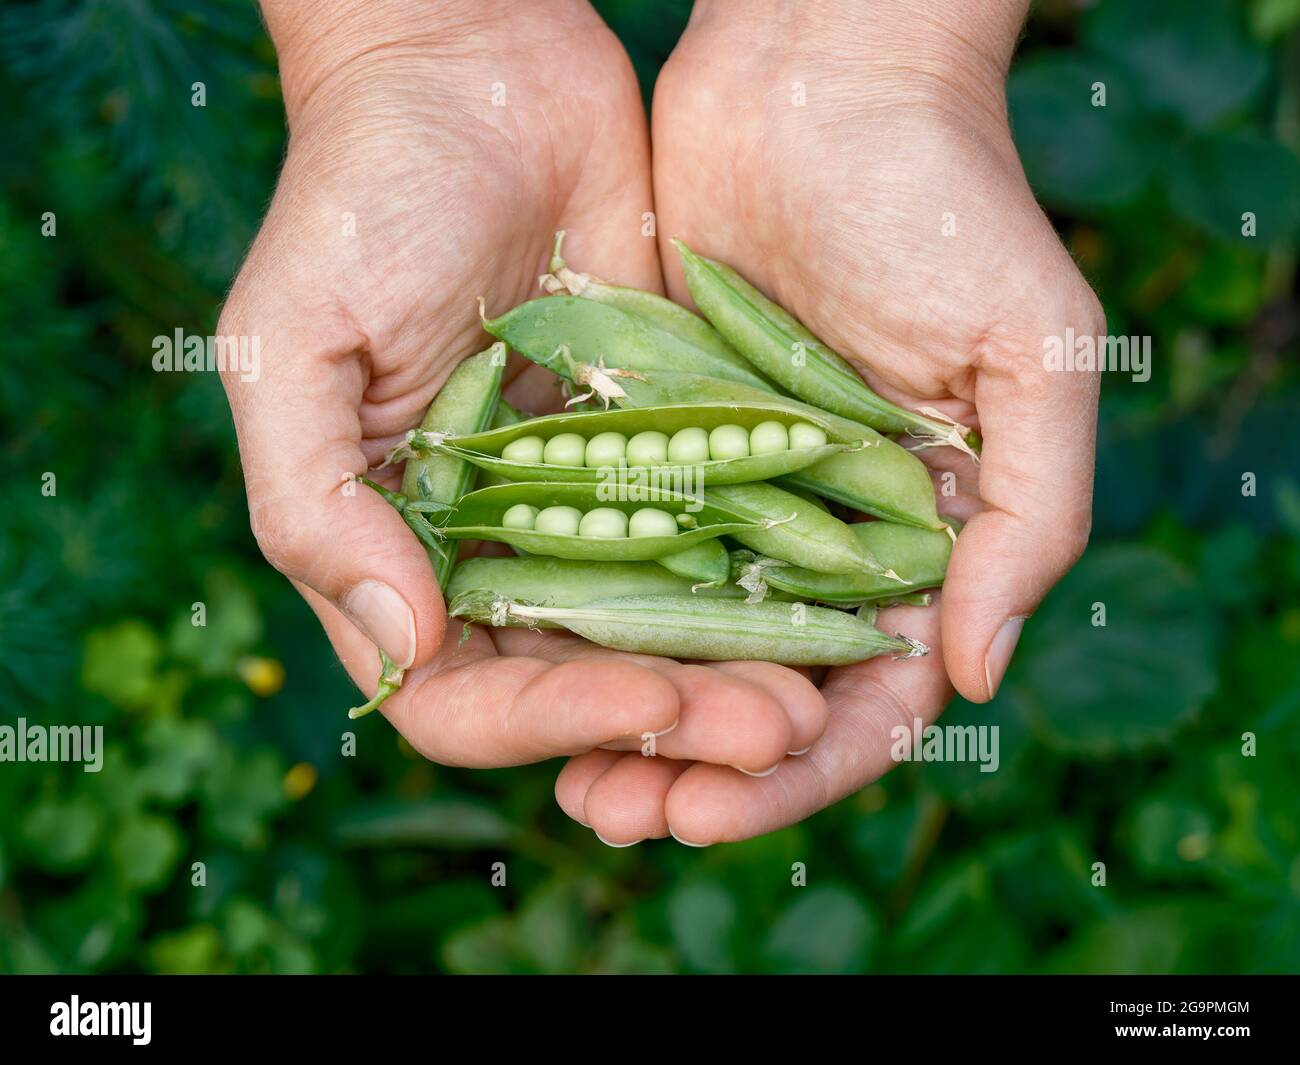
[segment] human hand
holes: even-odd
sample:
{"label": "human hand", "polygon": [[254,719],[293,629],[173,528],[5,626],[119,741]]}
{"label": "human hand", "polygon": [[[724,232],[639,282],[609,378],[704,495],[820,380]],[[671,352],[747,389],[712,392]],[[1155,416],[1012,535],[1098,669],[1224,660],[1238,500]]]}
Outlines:
{"label": "human hand", "polygon": [[[581,232],[585,262],[647,289],[661,288],[654,246],[638,232],[650,200],[648,147],[639,92],[622,48],[585,2],[422,5],[399,0],[304,5],[267,0],[264,10],[279,52],[291,143],[272,205],[222,314],[219,334],[261,338],[261,375],[255,382],[224,374],[239,437],[254,531],[266,557],[293,581],[317,614],[350,674],[364,689],[375,690],[378,646],[407,671],[405,684],[383,709],[418,751],[446,764],[510,765],[615,743],[638,747],[642,737],[680,726],[657,742],[664,752],[762,769],[821,729],[825,703],[800,676],[760,664],[725,672],[606,652],[555,634],[477,633],[464,645],[447,629],[444,606],[422,546],[380,496],[346,481],[375,465],[422,413],[457,361],[483,345],[475,298],[502,308],[534,295],[557,228]],[[746,736],[711,725],[744,703],[754,703],[759,727]],[[582,56],[579,77],[561,58]]]}
{"label": "human hand", "polygon": [[1026,617],[1082,551],[1090,524],[1097,381],[1093,374],[1047,373],[1041,362],[1045,336],[1104,334],[1102,311],[1030,193],[1009,133],[1002,84],[1025,4],[952,0],[942,19],[909,3],[805,3],[787,20],[766,5],[703,0],[657,84],[653,116],[655,194],[670,291],[684,301],[687,293],[667,239],[678,235],[702,254],[730,263],[858,367],[872,387],[902,406],[932,405],[981,430],[985,444],[979,469],[951,448],[919,452],[937,474],[951,473],[956,495],[941,490],[940,511],[966,521],[949,566],[939,611],[901,608],[883,613],[879,623],[935,644],[931,658],[899,663],[880,660],[833,671],[822,688],[832,707],[827,733],[806,756],[787,759],[772,777],[754,782],[718,766],[618,768],[619,777],[649,780],[637,795],[610,783],[611,757],[599,752],[571,761],[556,788],[562,807],[620,842],[670,832],[693,843],[742,838],[782,826],[862,787],[889,768],[889,728],[934,719],[955,688],[973,702],[993,697]]}

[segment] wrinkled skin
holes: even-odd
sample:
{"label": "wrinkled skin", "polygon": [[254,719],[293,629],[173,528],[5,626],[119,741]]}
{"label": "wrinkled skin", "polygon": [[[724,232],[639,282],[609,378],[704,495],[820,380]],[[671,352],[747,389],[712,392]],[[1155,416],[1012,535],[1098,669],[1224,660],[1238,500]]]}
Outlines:
{"label": "wrinkled skin", "polygon": [[[984,701],[1000,682],[1021,624],[1087,541],[1096,379],[1041,370],[1044,335],[1103,332],[1100,309],[1029,193],[1007,132],[1001,85],[1019,17],[1014,0],[989,0],[1002,22],[973,1],[961,38],[902,23],[917,9],[886,0],[865,9],[809,0],[792,26],[750,4],[740,19],[720,0],[700,3],[655,92],[653,177],[639,96],[625,55],[585,3],[440,3],[435,27],[428,8],[395,0],[330,0],[310,9],[263,3],[279,53],[292,141],[272,206],[223,312],[220,333],[261,337],[262,375],[255,383],[227,375],[255,533],[266,556],[303,592],[357,684],[374,691],[377,644],[410,670],[383,711],[419,752],[446,765],[501,766],[572,754],[555,787],[561,807],[613,846],[670,834],[695,845],[749,837],[798,821],[888,771],[891,727],[935,718],[953,691]],[[628,285],[662,291],[659,254],[674,298],[688,300],[668,239],[680,234],[700,252],[730,262],[859,366],[873,387],[903,405],[933,404],[984,433],[982,468],[948,448],[922,453],[940,478],[941,511],[966,522],[939,608],[898,607],[877,622],[932,645],[928,659],[872,662],[831,671],[818,691],[804,672],[766,663],[687,664],[602,650],[565,634],[476,629],[466,642],[450,624],[421,546],[378,496],[343,483],[376,464],[421,414],[457,360],[484,346],[474,303],[482,295],[490,314],[533,296],[556,228],[573,266]],[[553,408],[557,391],[532,370],[514,378],[506,396],[529,411]],[[641,229],[650,208],[658,210],[659,250]]]}

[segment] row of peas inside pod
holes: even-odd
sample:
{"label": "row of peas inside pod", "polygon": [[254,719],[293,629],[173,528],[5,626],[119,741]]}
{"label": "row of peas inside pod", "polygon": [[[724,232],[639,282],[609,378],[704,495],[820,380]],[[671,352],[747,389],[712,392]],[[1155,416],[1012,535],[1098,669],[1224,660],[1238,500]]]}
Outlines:
{"label": "row of peas inside pod", "polygon": [[[704,660],[754,659],[801,665],[844,665],[884,653],[908,658],[928,651],[906,635],[882,633],[873,626],[876,607],[898,602],[926,605],[944,575],[958,528],[939,514],[929,472],[913,451],[949,445],[977,459],[979,434],[932,409],[906,410],[874,394],[848,362],[731,269],[677,243],[692,298],[704,317],[656,294],[611,285],[567,267],[560,233],[542,286],[548,294],[483,322],[498,343],[461,363],[389,461],[406,460],[400,493],[369,483],[394,505],[426,546],[452,615],[482,625],[561,628],[612,649]],[[558,374],[581,409],[534,417],[513,410],[499,395],[507,349]],[[463,541],[494,541],[513,548],[514,557],[456,557]],[[400,685],[402,676],[380,657],[386,669],[378,695],[353,715],[369,712]]]}

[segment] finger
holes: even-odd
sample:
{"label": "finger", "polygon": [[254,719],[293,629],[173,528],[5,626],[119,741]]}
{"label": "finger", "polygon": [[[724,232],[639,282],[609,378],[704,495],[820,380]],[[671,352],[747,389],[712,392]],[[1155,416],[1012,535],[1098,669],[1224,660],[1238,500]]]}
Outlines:
{"label": "finger", "polygon": [[675,781],[664,804],[672,836],[694,847],[749,838],[787,826],[860,789],[892,768],[890,729],[902,724],[911,729],[914,717],[926,723],[935,719],[952,694],[939,654],[939,623],[935,607],[897,607],[880,613],[877,624],[885,631],[902,631],[933,646],[930,658],[903,661],[881,658],[831,671],[823,688],[831,708],[826,731],[803,757],[785,759],[770,777],[750,778],[726,768],[704,764],[694,765]]}
{"label": "finger", "polygon": [[602,842],[615,847],[629,846],[646,839],[666,837],[669,833],[664,807],[666,797],[675,780],[688,769],[690,763],[658,757],[644,757],[639,754],[626,754],[592,782],[585,796],[583,808],[585,820]]}
{"label": "finger", "polygon": [[597,778],[613,765],[628,756],[619,752],[595,750],[570,758],[557,776],[555,787],[555,795],[557,803],[565,814],[584,827],[591,828],[585,819],[584,804],[588,790]]}
{"label": "finger", "polygon": [[[984,437],[979,489],[986,509],[970,518],[956,544],[946,578],[943,623],[946,665],[957,690],[974,702],[992,698],[1007,668],[1025,618],[1082,553],[1090,530],[1098,384],[1096,373],[1048,372],[1041,364],[1042,342],[1025,344],[1033,349],[1029,357],[985,359],[977,374],[976,395]],[[1085,313],[1076,335],[1101,334]]]}
{"label": "finger", "polygon": [[765,662],[739,661],[713,663],[712,668],[719,672],[736,676],[758,685],[780,702],[791,724],[790,746],[786,753],[796,755],[804,753],[824,732],[828,715],[826,699],[814,684],[805,675],[787,667]]}
{"label": "finger", "polygon": [[572,636],[524,629],[495,629],[496,645],[507,655],[532,655],[553,661],[588,660],[604,656],[633,661],[656,672],[675,687],[680,701],[680,716],[671,731],[654,736],[642,735],[610,743],[612,749],[630,751],[651,747],[659,756],[687,760],[702,760],[733,766],[747,773],[767,773],[789,751],[805,748],[824,726],[825,701],[807,679],[787,668],[766,663],[711,663],[707,665],[684,665],[669,659],[611,651]]}
{"label": "finger", "polygon": [[257,337],[260,341],[260,374],[242,377],[236,369],[223,374],[235,421],[253,531],[265,556],[279,571],[321,594],[402,668],[428,660],[441,640],[446,618],[426,552],[396,512],[378,495],[351,479],[367,471],[358,412],[368,378],[362,353],[367,343],[332,306],[291,307],[258,293],[259,267],[246,268],[221,320],[221,335]]}
{"label": "finger", "polygon": [[[452,626],[432,663],[407,673],[400,689],[383,704],[380,710],[418,752],[442,764],[484,768],[526,764],[558,756],[579,754],[619,739],[633,740],[672,729],[679,716],[679,698],[673,685],[645,666],[620,658],[553,661],[535,657],[500,657],[482,629],[471,625],[471,640],[461,644],[460,626]],[[365,691],[372,690],[377,671],[363,639],[329,603],[308,588],[303,595],[316,612],[339,657]]]}

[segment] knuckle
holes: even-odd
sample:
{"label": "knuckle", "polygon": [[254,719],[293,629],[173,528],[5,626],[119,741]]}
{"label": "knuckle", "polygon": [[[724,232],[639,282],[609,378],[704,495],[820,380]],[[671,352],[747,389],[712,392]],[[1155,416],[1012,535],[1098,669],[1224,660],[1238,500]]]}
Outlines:
{"label": "knuckle", "polygon": [[286,575],[295,575],[300,568],[304,558],[305,548],[301,523],[296,519],[293,506],[286,500],[272,499],[250,506],[250,525],[260,550],[271,565]]}

